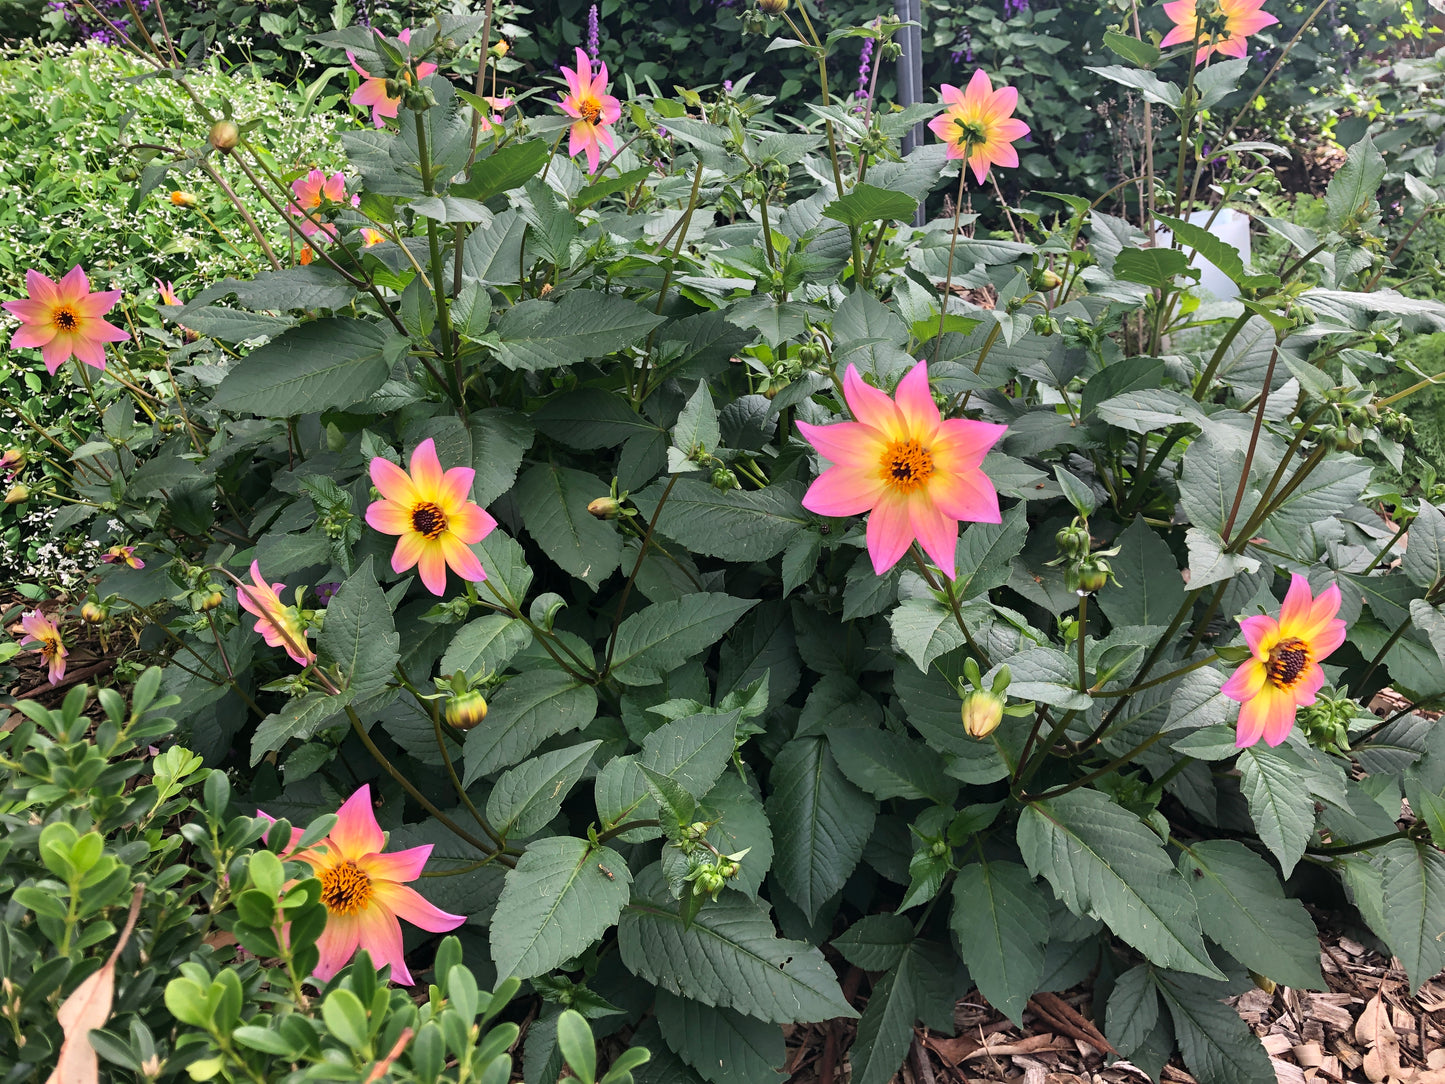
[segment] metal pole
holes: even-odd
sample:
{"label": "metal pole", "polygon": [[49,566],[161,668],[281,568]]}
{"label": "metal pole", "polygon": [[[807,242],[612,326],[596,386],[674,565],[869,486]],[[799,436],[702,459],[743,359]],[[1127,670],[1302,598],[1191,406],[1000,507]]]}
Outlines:
{"label": "metal pole", "polygon": [[[895,0],[895,12],[902,21],[913,24],[902,28],[897,39],[902,48],[897,64],[898,103],[905,108],[923,101],[921,22],[921,0]],[[923,142],[924,124],[920,122],[902,136],[901,151],[905,157]],[[921,203],[914,219],[915,226],[923,226],[924,212]]]}

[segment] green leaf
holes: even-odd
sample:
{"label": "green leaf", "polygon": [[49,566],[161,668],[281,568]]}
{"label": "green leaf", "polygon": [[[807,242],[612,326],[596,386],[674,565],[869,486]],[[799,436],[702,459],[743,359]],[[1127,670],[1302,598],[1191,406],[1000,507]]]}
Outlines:
{"label": "green leaf", "polygon": [[573,365],[587,359],[603,357],[637,342],[664,321],[635,302],[619,296],[588,290],[571,290],[556,301],[540,299],[525,300],[502,313],[495,330],[500,340],[496,357],[509,369],[536,371]]}
{"label": "green leaf", "polygon": [[[540,172],[550,157],[550,146],[548,140],[540,139],[504,146],[485,158],[480,158],[474,163],[469,180],[452,186],[451,192],[460,196],[484,202],[513,189],[521,187]],[[465,99],[473,96],[460,92]]]}
{"label": "green leaf", "polygon": [[774,877],[811,922],[852,873],[872,832],[877,804],[843,775],[822,737],[795,739],[780,749],[773,763],[766,807],[775,834]]}
{"label": "green leaf", "polygon": [[680,717],[660,727],[644,738],[637,760],[640,767],[660,774],[672,780],[695,799],[708,794],[731,759],[736,743],[736,729],[742,711],[735,709],[725,712],[707,711]]}
{"label": "green leaf", "polygon": [[1170,426],[1183,423],[1202,427],[1207,419],[1200,407],[1188,396],[1172,389],[1154,388],[1129,391],[1099,403],[1096,412],[1099,417],[1109,424],[1136,434],[1144,434],[1161,431]]}
{"label": "green leaf", "polygon": [[1030,873],[1047,877],[1057,897],[1076,915],[1095,914],[1109,925],[1113,932],[1157,965],[1222,979],[1223,975],[1211,961],[1202,939],[1195,903],[1184,882],[1171,863],[1160,839],[1135,816],[1096,790],[1080,789],[1028,805],[1021,814],[1017,840]]}
{"label": "green leaf", "polygon": [[1445,854],[1425,843],[1397,839],[1386,845],[1371,861],[1383,874],[1383,908],[1385,927],[1376,929],[1405,967],[1413,994],[1425,981],[1445,968],[1445,941],[1440,937],[1445,928]]}
{"label": "green leaf", "polygon": [[1158,996],[1150,965],[1139,964],[1119,976],[1109,997],[1106,1012],[1105,1034],[1126,1058],[1145,1044],[1158,1019],[1159,1007]]}
{"label": "green leaf", "polygon": [[623,962],[633,974],[662,989],[713,1006],[727,1007],[768,1022],[784,1023],[858,1017],[842,996],[833,972],[820,951],[807,943],[780,939],[765,908],[727,890],[715,902],[705,905],[689,926],[685,927],[658,863],[639,873],[631,901],[624,909],[618,925],[618,945]]}
{"label": "green leaf", "polygon": [[727,855],[747,850],[739,874],[728,882],[729,886],[755,899],[764,878],[771,869],[774,851],[771,827],[762,804],[750,786],[734,772],[721,775],[703,799],[701,805],[701,819],[714,823],[706,838],[712,845]]}
{"label": "green leaf", "polygon": [[404,353],[408,342],[369,320],[334,317],[313,321],[290,330],[248,354],[231,368],[217,389],[211,404],[218,409],[275,417],[288,417],[348,406],[368,398],[386,379],[391,365]]}
{"label": "green leaf", "polygon": [[888,618],[894,647],[908,656],[920,671],[927,671],[934,660],[963,646],[966,642],[950,608],[930,595],[902,600],[892,611]]}
{"label": "green leaf", "polygon": [[[582,839],[555,835],[532,843],[507,875],[490,927],[492,955],[499,979],[514,975],[524,979],[544,973],[593,945],[615,921],[628,899],[631,874],[623,858],[607,847],[596,847]],[[610,878],[600,867],[605,867],[613,874]]]}
{"label": "green leaf", "polygon": [[1125,357],[1111,363],[1090,377],[1084,387],[1082,398],[1082,412],[1086,417],[1093,414],[1101,403],[1127,392],[1161,387],[1166,374],[1165,364],[1162,359],[1147,357]]}
{"label": "green leaf", "polygon": [[1345,162],[1336,172],[1329,182],[1325,198],[1328,228],[1346,233],[1351,223],[1361,226],[1368,216],[1370,206],[1385,176],[1387,167],[1384,159],[1367,134],[1348,149]]}
{"label": "green leaf", "polygon": [[216,300],[233,294],[241,306],[253,310],[291,310],[341,309],[357,294],[356,288],[330,267],[317,264],[259,272],[248,280],[225,279],[193,296],[175,316],[178,323],[188,323],[189,314]]}
{"label": "green leaf", "polygon": [[951,804],[958,793],[958,782],[945,774],[939,757],[923,743],[894,732],[854,726],[839,727],[835,724],[827,734],[832,753],[844,775],[857,786],[881,800],[890,798],[927,799],[943,805]]}
{"label": "green leaf", "polygon": [[1119,586],[1107,585],[1096,596],[1099,607],[1115,626],[1144,625],[1168,626],[1185,599],[1185,586],[1168,544],[1141,517],[1133,521],[1115,540],[1121,552],[1109,561]]}
{"label": "green leaf", "polygon": [[1140,68],[1152,68],[1159,62],[1161,55],[1160,49],[1152,44],[1115,31],[1106,31],[1104,35],[1104,43],[1112,52]]}
{"label": "green leaf", "polygon": [[557,1045],[574,1077],[579,1080],[579,1084],[594,1084],[596,1077],[596,1044],[589,1024],[582,1014],[572,1009],[566,1009],[558,1017],[556,1027]]}
{"label": "green leaf", "polygon": [[883,913],[864,916],[833,940],[832,945],[849,962],[866,971],[878,971],[891,970],[899,963],[907,947],[914,940],[913,923],[901,915]]}
{"label": "green leaf", "polygon": [[652,166],[644,165],[620,174],[596,180],[571,198],[571,206],[578,210],[584,209],[611,195],[630,189],[653,173]]}
{"label": "green leaf", "polygon": [[556,815],[567,795],[590,765],[594,751],[603,743],[590,741],[538,755],[501,775],[489,794],[486,807],[486,818],[501,836],[527,837],[539,831]]}
{"label": "green leaf", "polygon": [[954,588],[962,602],[980,596],[1008,581],[1011,561],[1020,553],[1027,538],[1028,526],[1024,505],[1020,502],[1004,512],[1000,524],[971,523],[963,532],[957,549]]}
{"label": "green leaf", "polygon": [[857,227],[880,221],[910,221],[918,207],[918,201],[904,193],[880,188],[863,183],[857,185],[845,195],[827,204],[822,211],[823,215],[852,227]]}
{"label": "green leaf", "polygon": [[475,473],[472,489],[472,500],[485,507],[511,489],[526,451],[532,443],[535,435],[529,422],[521,415],[513,411],[501,409],[487,409],[471,413],[468,429],[471,439],[471,460]]}
{"label": "green leaf", "polygon": [[1146,101],[1178,110],[1182,101],[1182,91],[1175,83],[1162,81],[1150,72],[1116,65],[1086,67],[1088,70],[1119,84],[1139,91]]}
{"label": "green leaf", "polygon": [[291,739],[307,739],[320,728],[339,719],[353,696],[352,690],[346,689],[339,695],[317,691],[289,700],[280,711],[269,715],[261,721],[252,737],[250,765],[255,766],[266,753],[279,750]]}
{"label": "green leaf", "polygon": [[775,1023],[768,1023],[727,1008],[710,1007],[661,989],[656,992],[654,1010],[665,1041],[680,1058],[713,1084],[737,1084],[742,1081],[758,1084],[779,1077],[787,1056],[782,1029]]}
{"label": "green leaf", "polygon": [[621,557],[621,536],[611,523],[599,520],[587,512],[587,505],[596,497],[608,495],[608,486],[589,473],[548,463],[537,464],[524,473],[518,481],[514,493],[527,529],[545,553],[565,571],[594,588],[618,568]]}
{"label": "green leaf", "polygon": [[1194,844],[1179,858],[1179,869],[1195,893],[1204,932],[1242,964],[1282,985],[1322,991],[1325,987],[1319,964],[1319,945],[1316,927],[1300,901],[1285,897],[1277,875],[1267,862],[1241,843],[1230,840],[1207,840]]}
{"label": "green leaf", "polygon": [[704,652],[725,635],[740,617],[757,604],[757,600],[741,600],[719,592],[693,594],[651,605],[625,619],[618,628],[610,673],[620,682],[631,685],[649,685],[658,683],[671,671]]}
{"label": "green leaf", "polygon": [[[706,382],[700,380],[697,387],[680,412],[673,430],[673,445],[685,459],[690,459],[695,453],[716,451],[721,439],[717,411]],[[698,469],[694,464],[688,463],[688,469]]]}
{"label": "green leaf", "polygon": [[913,1041],[915,1019],[922,1017],[931,1027],[950,1026],[955,993],[950,956],[942,946],[916,939],[906,949],[896,967],[874,985],[867,1007],[858,1025],[856,1037],[849,1053],[852,1084],[883,1084],[898,1079],[896,1075]]}
{"label": "green leaf", "polygon": [[532,642],[532,633],[523,621],[504,614],[489,614],[471,621],[454,634],[439,665],[439,673],[453,674],[459,671],[475,676],[490,672],[499,673],[515,655]]}
{"label": "green leaf", "polygon": [[1303,853],[1315,826],[1314,800],[1300,758],[1288,748],[1276,749],[1255,745],[1241,751],[1236,765],[1241,774],[1240,787],[1246,798],[1261,840],[1277,858],[1286,877],[1290,875]]}
{"label": "green leaf", "polygon": [[674,780],[639,764],[640,769],[647,782],[648,788],[662,815],[660,819],[678,827],[692,823],[697,801]]}
{"label": "green leaf", "polygon": [[1123,249],[1115,259],[1114,274],[1117,278],[1162,290],[1172,289],[1174,277],[1189,273],[1189,259],[1177,249]]}
{"label": "green leaf", "polygon": [[[1066,710],[1086,711],[1092,704],[1092,698],[1087,693],[1079,691],[1077,662],[1056,647],[1030,647],[1010,657],[1007,662],[1012,674],[1012,680],[1008,688],[1009,695],[1022,699],[1034,700]],[[989,670],[984,676],[987,685],[999,674],[1002,663]]]}
{"label": "green leaf", "polygon": [[543,433],[569,447],[585,450],[617,446],[636,436],[649,437],[661,432],[659,426],[634,410],[627,399],[615,393],[596,388],[581,388],[550,399],[532,416],[532,420]]}
{"label": "green leaf", "polygon": [[1231,579],[1239,574],[1257,572],[1261,561],[1241,554],[1229,554],[1224,552],[1223,540],[1214,532],[1192,526],[1186,533],[1186,542],[1189,558],[1190,588],[1194,589]]}
{"label": "green leaf", "polygon": [[1445,513],[1428,501],[1420,500],[1417,518],[1410,524],[1407,547],[1401,557],[1402,570],[1409,579],[1418,586],[1428,589],[1445,578]]}
{"label": "green leaf", "polygon": [[1020,1025],[1026,1002],[1036,991],[1044,969],[1044,948],[1050,937],[1048,900],[1026,868],[1009,861],[971,863],[960,870],[954,885],[950,923],[970,975],[989,1004]]}
{"label": "green leaf", "polygon": [[1063,492],[1080,516],[1086,517],[1094,511],[1098,504],[1098,499],[1092,488],[1061,465],[1055,463],[1054,468],[1055,476]]}
{"label": "green leaf", "polygon": [[247,340],[264,337],[273,337],[296,325],[294,319],[251,313],[220,307],[206,307],[186,314],[185,326],[201,335],[212,337],[227,343],[239,343]]}
{"label": "green leaf", "polygon": [[551,736],[582,728],[596,716],[597,696],[594,688],[559,670],[536,669],[510,679],[490,700],[486,724],[468,731],[464,744],[466,768],[463,779],[465,785],[500,768],[516,763]]}
{"label": "green leaf", "polygon": [[329,672],[339,666],[347,688],[358,701],[386,688],[399,658],[400,638],[387,600],[372,571],[372,560],[369,555],[337,591],[327,608],[325,621],[318,636],[317,649],[320,665]]}
{"label": "green leaf", "polygon": [[1169,1008],[1181,1054],[1188,1069],[1203,1084],[1274,1084],[1276,1076],[1264,1047],[1232,1007],[1217,1000],[1229,992],[1217,984],[1186,975],[1161,976],[1156,985]]}
{"label": "green leaf", "polygon": [[1245,270],[1242,258],[1237,250],[1204,227],[1184,220],[1157,215],[1158,220],[1172,231],[1176,239],[1211,263],[1236,284],[1242,281],[1245,276]]}
{"label": "green leaf", "polygon": [[[681,477],[675,483],[658,521],[658,530],[694,553],[742,562],[765,560],[783,551],[814,519],[800,506],[801,485],[776,483],[760,490],[718,490],[706,482]],[[643,516],[650,519],[666,483],[660,482],[633,497]]]}

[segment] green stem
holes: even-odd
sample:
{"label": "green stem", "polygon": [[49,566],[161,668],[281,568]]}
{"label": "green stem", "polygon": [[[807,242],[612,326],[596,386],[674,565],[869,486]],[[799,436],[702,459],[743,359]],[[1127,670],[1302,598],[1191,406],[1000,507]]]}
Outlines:
{"label": "green stem", "polygon": [[1203,658],[1153,679],[1133,685],[1123,689],[1100,692],[1093,689],[1088,690],[1095,699],[1109,699],[1126,696],[1131,696],[1136,693],[1170,681],[1199,669],[1214,662],[1217,656],[1214,652]]}
{"label": "green stem", "polygon": [[598,844],[605,843],[626,832],[634,829],[659,827],[661,822],[656,819],[641,819],[627,822],[617,825],[610,829],[598,834],[597,839]]}
{"label": "green stem", "polygon": [[1079,597],[1077,627],[1077,643],[1078,687],[1081,692],[1088,692],[1086,665],[1086,638],[1085,633],[1087,625],[1088,601],[1088,593],[1081,593]]}
{"label": "green stem", "polygon": [[1273,376],[1277,365],[1279,349],[1278,337],[1276,343],[1271,353],[1263,383],[1241,474],[1232,505],[1221,534],[1222,541],[1227,544],[1238,514],[1248,482],[1249,476],[1261,433],[1266,409],[1270,394]]}
{"label": "green stem", "polygon": [[486,819],[471,800],[455,768],[453,760],[447,747],[435,701],[430,701],[427,705],[433,728],[435,740],[442,757],[448,776],[459,799],[488,838],[499,847],[506,841],[490,825]]}
{"label": "green stem", "polygon": [[1037,796],[1021,795],[1019,800],[1028,802],[1041,801],[1060,796],[1086,785],[1124,765],[1128,764],[1139,754],[1151,747],[1164,737],[1164,732],[1161,731],[1137,745],[1126,753],[1113,759],[1100,768],[1074,781]]}
{"label": "green stem", "polygon": [[1392,648],[1412,625],[1412,619],[1406,617],[1388,638],[1374,656],[1359,684],[1362,689],[1368,685],[1369,680]]}
{"label": "green stem", "polygon": [[1247,310],[1237,317],[1217,346],[1200,378],[1192,396],[1196,402],[1202,402],[1217,370],[1222,361],[1226,351],[1248,321],[1252,314]]}
{"label": "green stem", "polygon": [[1305,850],[1307,854],[1326,857],[1337,856],[1367,850],[1390,843],[1396,840],[1409,838],[1409,833],[1402,830],[1391,834],[1383,835],[1358,843],[1333,846],[1307,846]]}
{"label": "green stem", "polygon": [[[945,281],[941,299],[939,331],[932,361],[936,364],[940,355],[951,294],[952,278],[966,172],[965,163],[960,163],[959,178],[955,200],[955,207]],[[992,344],[992,339],[999,329],[996,322],[985,349]],[[983,354],[981,351],[979,365],[981,366]]]}
{"label": "green stem", "polygon": [[616,644],[617,632],[622,620],[630,593],[645,557],[662,510],[672,491],[678,476],[674,474],[670,478],[649,522],[646,533],[642,538],[637,558],[621,593],[609,634],[607,650],[600,677],[605,678],[609,672]]}

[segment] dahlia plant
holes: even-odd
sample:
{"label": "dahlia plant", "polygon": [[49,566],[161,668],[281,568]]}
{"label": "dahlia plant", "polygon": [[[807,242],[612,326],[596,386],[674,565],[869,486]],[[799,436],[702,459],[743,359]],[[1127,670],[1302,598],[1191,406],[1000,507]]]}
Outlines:
{"label": "dahlia plant", "polygon": [[[884,1084],[927,1028],[952,1034],[952,1004],[971,989],[1016,1022],[1036,995],[1089,983],[1101,1043],[1156,1077],[1175,1051],[1205,1084],[1274,1079],[1267,1054],[1223,1000],[1249,983],[1322,988],[1311,903],[1350,907],[1420,984],[1445,963],[1445,746],[1425,709],[1445,698],[1445,492],[1400,436],[1395,396],[1369,382],[1404,336],[1445,325],[1445,306],[1379,289],[1381,155],[1367,139],[1349,149],[1318,231],[1267,218],[1251,199],[1276,147],[1233,137],[1270,75],[1229,52],[1262,18],[1256,8],[1195,9],[1193,29],[1160,50],[1133,19],[1104,42],[1118,60],[1095,71],[1138,94],[1157,148],[1106,202],[1057,191],[1052,218],[1003,206],[1000,185],[1022,137],[1049,138],[1000,73],[964,68],[934,104],[855,112],[829,89],[829,56],[841,40],[866,37],[889,59],[896,20],[825,32],[807,1],[764,0],[741,21],[817,62],[816,102],[768,101],[745,87],[647,90],[577,50],[575,69],[502,84],[490,9],[388,38],[361,26],[319,35],[316,49],[382,81],[344,141],[347,169],[286,176],[243,126],[197,132],[193,155],[230,154],[253,183],[235,199],[286,210],[300,259],[201,289],[160,328],[117,349],[139,381],[105,370],[91,391],[110,410],[144,409],[122,440],[65,451],[87,469],[67,494],[104,545],[145,545],[146,562],[98,568],[92,602],[161,664],[189,749],[234,773],[248,806],[300,823],[343,809],[329,841],[266,837],[289,863],[250,922],[297,993],[424,975],[436,934],[451,926],[472,958],[529,987],[526,1080],[553,1084],[576,1044],[573,1010],[657,1054],[652,1080],[754,1083],[785,1064],[784,1024],[858,1017],[851,1079]],[[1228,209],[1293,247],[1280,265],[1258,266],[1210,227]],[[1387,684],[1405,707],[1379,719],[1367,707]],[[932,118],[933,137],[903,156],[900,140]],[[1205,262],[1230,296],[1203,294]]]}

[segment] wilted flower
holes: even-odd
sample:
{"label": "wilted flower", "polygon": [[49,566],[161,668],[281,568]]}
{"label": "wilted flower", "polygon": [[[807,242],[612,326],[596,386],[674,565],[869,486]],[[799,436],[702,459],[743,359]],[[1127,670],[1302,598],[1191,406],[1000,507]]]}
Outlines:
{"label": "wilted flower", "polygon": [[915,538],[948,578],[954,579],[958,521],[998,523],[1001,519],[997,492],[980,467],[986,452],[1004,435],[1005,425],[962,419],[943,420],[929,390],[926,362],[918,362],[898,385],[896,400],[865,383],[853,365],[847,366],[843,393],[856,421],[822,426],[797,422],[804,436],[824,458],[833,462],[812,484],[801,502],[809,510],[824,516],[845,517],[872,510],[867,526],[867,546],[876,573],[883,574],[895,565]]}
{"label": "wilted flower", "polygon": [[1202,12],[1195,0],[1173,0],[1163,5],[1164,10],[1175,25],[1160,43],[1161,47],[1195,42],[1197,32],[1200,44],[1196,52],[1195,63],[1200,64],[1213,53],[1232,58],[1244,58],[1247,52],[1246,37],[1280,21],[1262,10],[1263,0],[1206,0]]}
{"label": "wilted flower", "polygon": [[22,615],[21,624],[25,637],[21,640],[21,645],[38,651],[43,662],[47,664],[49,685],[55,686],[63,678],[69,653],[63,642],[59,629],[53,620],[38,609]]}
{"label": "wilted flower", "polygon": [[[397,118],[400,98],[390,96],[387,92],[388,81],[385,77],[373,76],[359,65],[353,53],[347,51],[347,57],[352,66],[362,78],[362,83],[349,100],[351,104],[371,108],[373,125],[377,128],[384,128],[385,118]],[[437,65],[429,61],[416,64],[415,72],[418,79],[426,78],[437,70]],[[410,29],[404,29],[398,36],[402,43],[409,44],[411,33]]]}
{"label": "wilted flower", "polygon": [[105,343],[129,340],[129,334],[102,318],[122,295],[120,290],[90,292],[87,275],[77,264],[57,283],[34,269],[26,271],[28,298],[9,301],[0,306],[22,321],[11,340],[11,349],[39,347],[47,370],[52,376],[71,355],[98,369],[105,369]]}
{"label": "wilted flower", "polygon": [[414,981],[405,963],[400,918],[429,932],[447,932],[465,923],[465,916],[445,913],[405,884],[419,878],[433,847],[429,844],[385,854],[386,839],[373,813],[369,785],[363,785],[339,808],[332,832],[317,845],[290,856],[309,864],[321,884],[321,899],[327,910],[327,924],[318,941],[319,959],[313,976],[325,983],[348,964],[359,948],[366,950],[377,968],[390,964],[392,980],[410,986]]}
{"label": "wilted flower", "polygon": [[136,546],[115,545],[110,547],[100,559],[103,563],[112,564],[124,564],[133,569],[141,569],[145,567],[144,561],[134,556]]}
{"label": "wilted flower", "polygon": [[577,69],[561,68],[570,92],[558,103],[561,110],[576,121],[571,125],[568,152],[571,157],[585,151],[590,173],[596,173],[600,160],[600,148],[605,147],[610,153],[614,148],[613,136],[609,129],[621,116],[621,102],[608,94],[608,72],[606,64],[599,62],[597,74],[593,76],[591,62],[584,50],[579,47],[575,50]]}
{"label": "wilted flower", "polygon": [[315,661],[316,655],[309,647],[295,607],[287,606],[281,601],[280,592],[287,590],[284,583],[267,584],[260,571],[258,562],[253,561],[250,570],[251,584],[238,584],[238,602],[244,610],[256,617],[254,629],[270,647],[281,646],[298,665],[306,666]]}
{"label": "wilted flower", "polygon": [[1320,663],[1344,642],[1346,622],[1336,617],[1341,601],[1340,587],[1333,583],[1315,599],[1304,575],[1294,574],[1278,619],[1265,615],[1246,616],[1240,625],[1253,657],[1244,662],[1222,686],[1222,694],[1241,703],[1237,727],[1237,747],[1253,746],[1262,736],[1268,745],[1276,746],[1285,740],[1294,723],[1298,707],[1312,705],[1326,679]]}
{"label": "wilted flower", "polygon": [[238,145],[240,134],[238,126],[232,121],[228,119],[224,119],[212,125],[208,135],[208,140],[212,148],[223,153],[229,153]]}
{"label": "wilted flower", "polygon": [[947,158],[964,159],[980,184],[984,182],[990,166],[1017,167],[1019,157],[1010,142],[1028,135],[1029,126],[1012,116],[1018,100],[1017,88],[1002,86],[995,91],[987,74],[980,69],[975,72],[965,91],[944,83],[939,91],[948,109],[928,123],[929,127],[947,146]]}
{"label": "wilted flower", "polygon": [[175,206],[185,208],[193,208],[197,206],[198,200],[194,193],[182,190],[172,190],[169,195],[170,202]]}
{"label": "wilted flower", "polygon": [[3,473],[6,479],[12,478],[27,464],[27,457],[25,451],[19,448],[8,448],[0,456],[0,473]]}
{"label": "wilted flower", "polygon": [[399,536],[392,558],[392,569],[399,574],[417,565],[423,584],[436,596],[444,595],[447,566],[465,580],[476,582],[486,579],[482,565],[468,545],[481,541],[496,525],[496,521],[469,498],[475,473],[472,468],[454,467],[443,473],[432,438],[422,441],[412,452],[409,472],[381,457],[372,458],[369,475],[383,499],[370,503],[366,513],[367,524],[380,532]]}

